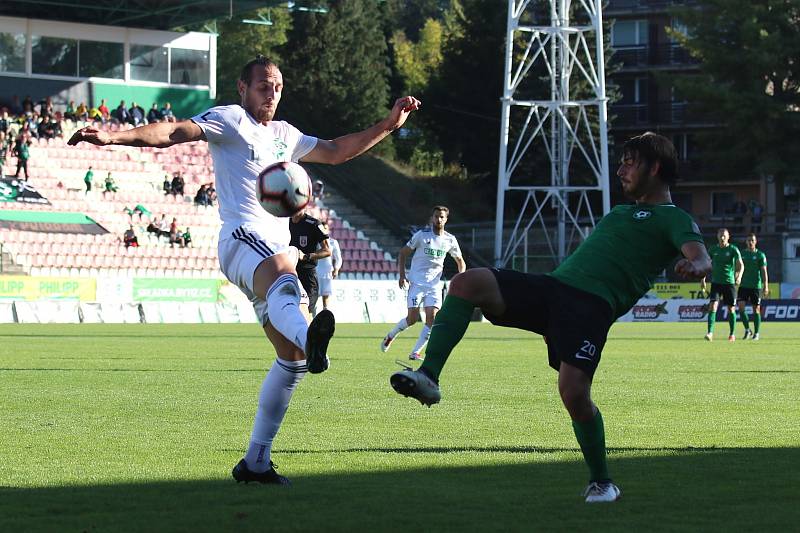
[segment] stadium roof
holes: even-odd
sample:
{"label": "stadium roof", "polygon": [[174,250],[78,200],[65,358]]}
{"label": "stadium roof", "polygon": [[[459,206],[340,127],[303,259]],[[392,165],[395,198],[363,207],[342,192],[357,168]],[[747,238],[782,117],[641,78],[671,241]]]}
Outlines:
{"label": "stadium roof", "polygon": [[164,30],[201,23],[209,20],[238,16],[262,8],[275,6],[285,2],[278,0],[183,0],[3,0],[0,4],[0,16],[5,16],[82,23]]}

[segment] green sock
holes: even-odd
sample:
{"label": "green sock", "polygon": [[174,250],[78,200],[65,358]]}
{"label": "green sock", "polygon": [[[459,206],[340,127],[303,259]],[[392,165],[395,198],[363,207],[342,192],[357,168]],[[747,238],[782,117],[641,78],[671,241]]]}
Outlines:
{"label": "green sock", "polygon": [[610,479],[607,467],[604,428],[603,419],[599,410],[591,421],[585,422],[578,422],[573,420],[572,423],[575,435],[583,453],[584,458],[590,470],[590,481],[602,481]]}
{"label": "green sock", "polygon": [[754,315],[754,333],[757,334],[759,333],[761,322],[761,316],[760,312],[755,312]]}
{"label": "green sock", "polygon": [[749,330],[749,317],[747,312],[746,309],[742,309],[740,315],[741,313],[741,320],[744,326],[745,330]]}
{"label": "green sock", "polygon": [[708,317],[708,333],[713,333],[715,323],[716,319],[716,312],[709,310]]}
{"label": "green sock", "polygon": [[440,311],[436,315],[426,350],[424,361],[421,368],[425,370],[437,381],[442,370],[451,352],[462,338],[467,328],[473,313],[474,305],[465,299],[452,295],[448,295],[445,300]]}
{"label": "green sock", "polygon": [[730,331],[729,335],[734,335],[735,331],[736,318],[736,314],[735,309],[733,312],[729,312],[728,320],[730,329]]}

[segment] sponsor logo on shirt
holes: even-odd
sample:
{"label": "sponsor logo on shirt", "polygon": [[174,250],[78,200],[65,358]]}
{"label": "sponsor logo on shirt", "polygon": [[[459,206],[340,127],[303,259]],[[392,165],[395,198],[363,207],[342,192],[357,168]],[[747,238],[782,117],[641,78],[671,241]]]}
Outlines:
{"label": "sponsor logo on shirt", "polygon": [[301,247],[305,247],[308,243],[308,237],[304,235],[303,236],[299,236],[299,243]]}
{"label": "sponsor logo on shirt", "polygon": [[666,306],[668,301],[663,301],[665,302],[653,305],[637,305],[632,308],[632,312],[634,319],[647,320],[656,318],[662,314],[667,314]]}
{"label": "sponsor logo on shirt", "polygon": [[424,247],[423,252],[427,255],[434,257],[441,257],[445,255],[445,251],[437,249],[429,248],[425,248]]}

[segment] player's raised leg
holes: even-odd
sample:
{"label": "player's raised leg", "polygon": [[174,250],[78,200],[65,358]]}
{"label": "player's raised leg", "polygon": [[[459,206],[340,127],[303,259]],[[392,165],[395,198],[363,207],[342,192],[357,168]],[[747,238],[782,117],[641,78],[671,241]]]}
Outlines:
{"label": "player's raised leg", "polygon": [[505,310],[505,304],[496,279],[489,269],[481,268],[470,270],[455,276],[451,282],[448,294],[434,321],[423,364],[418,371],[407,369],[393,374],[390,379],[391,386],[400,394],[412,397],[429,406],[439,402],[441,397],[438,384],[440,374],[451,352],[463,337],[469,324],[475,307],[480,307],[486,312],[501,316]]}

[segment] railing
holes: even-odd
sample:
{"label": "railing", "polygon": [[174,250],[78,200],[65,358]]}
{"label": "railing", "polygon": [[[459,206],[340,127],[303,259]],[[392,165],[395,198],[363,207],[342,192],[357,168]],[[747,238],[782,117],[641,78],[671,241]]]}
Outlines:
{"label": "railing", "polygon": [[699,60],[691,56],[688,50],[676,44],[665,44],[661,45],[648,45],[617,47],[614,48],[613,61],[620,63],[623,68],[632,68],[636,67],[649,68],[656,66],[667,66],[671,67],[684,66],[693,66],[699,64]]}
{"label": "railing", "polygon": [[652,105],[642,103],[628,104],[613,104],[610,108],[610,113],[612,117],[612,126],[622,127],[639,126],[655,127],[660,125],[713,124],[712,120],[702,106],[686,102],[665,102]]}
{"label": "railing", "polygon": [[698,4],[697,0],[609,0],[603,10],[610,14],[616,12],[629,13],[632,11],[664,11],[672,7],[687,5]]}

